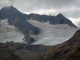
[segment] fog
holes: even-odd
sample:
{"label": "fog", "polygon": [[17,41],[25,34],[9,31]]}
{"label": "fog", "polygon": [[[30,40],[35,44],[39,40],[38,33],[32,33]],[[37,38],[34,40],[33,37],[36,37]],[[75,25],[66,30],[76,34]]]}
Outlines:
{"label": "fog", "polygon": [[28,22],[35,26],[39,27],[40,29],[41,27],[41,33],[35,37],[38,37],[36,38],[36,42],[33,43],[33,45],[41,44],[46,45],[54,45],[59,44],[65,41],[66,41],[72,37],[73,35],[78,29],[65,24],[66,25],[52,25],[47,22],[48,23],[42,23],[44,22],[40,23],[34,20],[28,20]]}
{"label": "fog", "polygon": [[19,30],[19,29],[14,26],[10,26],[8,23],[8,20],[6,19],[2,20],[0,22],[0,42],[4,43],[13,41],[16,42],[21,42],[22,44],[24,36]]}

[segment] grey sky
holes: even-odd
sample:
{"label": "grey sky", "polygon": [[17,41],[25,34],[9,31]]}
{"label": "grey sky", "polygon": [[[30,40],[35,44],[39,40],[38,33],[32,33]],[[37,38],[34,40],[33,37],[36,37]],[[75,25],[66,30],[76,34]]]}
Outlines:
{"label": "grey sky", "polygon": [[2,8],[4,6],[8,6],[12,5],[22,12],[25,13],[36,13],[43,14],[52,15],[56,15],[60,13],[61,13],[68,18],[73,19],[71,20],[75,20],[72,22],[77,22],[77,24],[80,18],[80,0],[0,0],[0,8]]}

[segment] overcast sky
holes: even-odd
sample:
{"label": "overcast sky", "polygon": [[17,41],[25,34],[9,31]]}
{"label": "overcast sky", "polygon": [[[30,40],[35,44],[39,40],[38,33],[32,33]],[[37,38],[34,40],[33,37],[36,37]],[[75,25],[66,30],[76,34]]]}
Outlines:
{"label": "overcast sky", "polygon": [[80,18],[80,0],[0,0],[0,9],[4,6],[8,6],[12,5],[18,9],[20,11],[24,13],[34,13],[43,14],[52,15],[56,15],[60,13],[61,13],[66,17],[73,21],[73,23],[77,24],[78,22],[79,24]]}

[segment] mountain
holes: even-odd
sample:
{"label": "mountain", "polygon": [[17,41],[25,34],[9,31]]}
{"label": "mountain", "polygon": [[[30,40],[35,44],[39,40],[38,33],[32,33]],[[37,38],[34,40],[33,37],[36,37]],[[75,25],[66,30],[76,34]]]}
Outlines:
{"label": "mountain", "polygon": [[38,28],[34,26],[28,22],[26,21],[28,20],[32,20],[30,19],[35,20],[41,22],[49,22],[49,23],[54,25],[57,24],[66,24],[71,26],[76,27],[69,19],[65,18],[62,14],[58,14],[57,16],[52,16],[48,15],[50,16],[46,15],[42,15],[36,14],[33,13],[28,15],[29,14],[24,14],[16,9],[15,7],[11,6],[5,6],[7,7],[3,7],[0,11],[0,17],[1,21],[3,19],[8,19],[8,23],[11,25],[13,25],[17,27],[23,32],[26,32],[24,31],[29,32],[38,33],[39,32],[39,28]]}
{"label": "mountain", "polygon": [[67,41],[61,44],[57,45],[56,45],[55,49],[54,46],[51,51],[50,49],[50,52],[44,55],[44,56],[43,60],[80,60],[80,30],[79,30],[72,36],[74,37],[72,37]]}
{"label": "mountain", "polygon": [[30,33],[28,32],[38,33],[39,32],[39,28],[36,27],[27,22],[25,17],[23,16],[25,15],[12,6],[9,7],[8,5],[7,7],[3,7],[0,11],[0,17],[1,21],[3,19],[8,19],[8,23],[11,25],[15,25],[14,26],[19,28],[21,32],[22,31],[24,34],[25,32]]}

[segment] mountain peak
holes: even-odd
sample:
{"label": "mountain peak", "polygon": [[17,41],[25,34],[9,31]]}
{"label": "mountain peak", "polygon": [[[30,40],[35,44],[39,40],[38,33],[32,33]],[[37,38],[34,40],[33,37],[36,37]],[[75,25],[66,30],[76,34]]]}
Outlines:
{"label": "mountain peak", "polygon": [[56,16],[57,17],[64,17],[61,13]]}
{"label": "mountain peak", "polygon": [[10,11],[12,10],[15,11],[13,10],[18,11],[15,7],[11,6],[5,6],[0,10],[5,11],[10,10]]}
{"label": "mountain peak", "polygon": [[5,9],[6,8],[15,8],[12,6],[4,6],[3,8]]}

